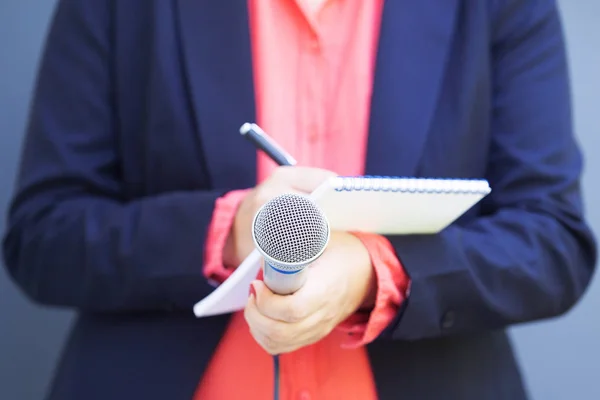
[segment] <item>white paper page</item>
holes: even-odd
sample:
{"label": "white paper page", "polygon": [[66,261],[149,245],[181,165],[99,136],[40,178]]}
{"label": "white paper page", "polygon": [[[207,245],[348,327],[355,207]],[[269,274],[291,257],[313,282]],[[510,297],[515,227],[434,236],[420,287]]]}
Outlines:
{"label": "white paper page", "polygon": [[261,267],[262,257],[258,251],[254,250],[240,265],[230,276],[228,279],[219,286],[209,295],[197,303],[195,305],[193,310],[196,317],[204,317],[234,312],[243,309],[247,302],[251,282],[256,279],[258,273]]}

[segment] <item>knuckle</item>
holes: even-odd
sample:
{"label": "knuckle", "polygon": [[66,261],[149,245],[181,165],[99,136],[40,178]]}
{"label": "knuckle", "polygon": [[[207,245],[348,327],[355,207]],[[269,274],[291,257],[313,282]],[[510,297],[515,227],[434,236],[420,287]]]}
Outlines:
{"label": "knuckle", "polygon": [[247,306],[244,310],[244,318],[249,326],[252,327],[253,323],[250,312],[248,307]]}
{"label": "knuckle", "polygon": [[277,348],[276,343],[271,340],[270,338],[266,337],[265,336],[262,340],[261,346],[267,353],[272,354],[277,354]]}
{"label": "knuckle", "polygon": [[262,199],[266,198],[265,197],[265,191],[267,190],[264,185],[260,185],[255,188],[255,192],[253,198],[253,202],[255,206],[260,206],[262,203]]}
{"label": "knuckle", "polygon": [[273,198],[277,194],[272,186],[264,186],[259,189],[256,194],[255,199],[255,208],[259,208],[260,207]]}
{"label": "knuckle", "polygon": [[275,346],[280,343],[285,342],[286,336],[285,330],[283,325],[278,323],[273,323],[268,326],[266,330],[265,338],[271,346]]}
{"label": "knuckle", "polygon": [[280,166],[274,171],[266,182],[270,187],[276,187],[281,189],[290,188],[292,183],[297,180],[299,175],[301,175],[300,167],[296,167],[292,168],[288,166]]}
{"label": "knuckle", "polygon": [[255,340],[266,352],[270,354],[275,354],[272,352],[276,351],[275,346],[275,344],[268,338],[265,335],[257,333],[254,329],[250,329],[250,331]]}
{"label": "knuckle", "polygon": [[292,175],[297,172],[298,172],[298,168],[291,168],[288,166],[278,166],[274,171],[273,175],[274,177],[284,179]]}
{"label": "knuckle", "polygon": [[283,329],[275,324],[270,324],[266,326],[253,326],[249,324],[250,332],[258,344],[269,354],[277,354],[280,350],[283,343],[285,343],[285,334]]}
{"label": "knuckle", "polygon": [[287,171],[285,168],[281,167],[277,167],[273,172],[269,178],[267,182],[272,185],[277,185],[286,180]]}
{"label": "knuckle", "polygon": [[[263,193],[258,193],[256,197],[254,198],[253,207],[253,212],[255,213],[268,201],[267,196]],[[254,215],[251,216],[254,217]]]}
{"label": "knuckle", "polygon": [[292,305],[285,310],[284,315],[285,320],[288,322],[298,322],[302,320],[306,317],[306,312],[303,308]]}
{"label": "knuckle", "polygon": [[336,309],[329,309],[323,313],[322,320],[322,322],[329,323],[335,320],[337,320],[336,319],[338,315],[338,310]]}

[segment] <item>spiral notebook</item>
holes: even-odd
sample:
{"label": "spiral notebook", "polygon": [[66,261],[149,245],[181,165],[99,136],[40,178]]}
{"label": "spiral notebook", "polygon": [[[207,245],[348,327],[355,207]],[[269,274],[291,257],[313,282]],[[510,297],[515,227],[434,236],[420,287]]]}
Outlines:
{"label": "spiral notebook", "polygon": [[[481,180],[407,178],[402,177],[331,177],[309,196],[324,210],[332,230],[358,231],[385,234],[433,234],[438,233],[462,215],[491,191],[487,181]],[[227,280],[216,288],[212,293],[194,306],[194,312],[197,317],[204,317],[233,312],[243,309],[246,305],[250,283],[255,279],[261,266],[261,257],[256,249],[247,257]]]}
{"label": "spiral notebook", "polygon": [[325,212],[332,230],[372,232],[383,234],[431,234],[439,232],[463,214],[491,191],[487,180],[441,179],[431,179],[400,177],[366,177],[335,177],[328,180],[311,195]]}

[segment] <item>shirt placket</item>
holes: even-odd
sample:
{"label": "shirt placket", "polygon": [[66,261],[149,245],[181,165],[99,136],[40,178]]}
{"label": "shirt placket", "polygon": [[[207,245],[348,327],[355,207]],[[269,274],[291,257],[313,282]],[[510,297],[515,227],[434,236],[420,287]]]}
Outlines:
{"label": "shirt placket", "polygon": [[317,167],[323,167],[324,156],[323,152],[324,130],[324,108],[325,103],[324,94],[323,54],[324,49],[322,39],[314,26],[308,24],[302,45],[302,58],[299,98],[299,104],[302,111],[300,122],[300,148],[306,165]]}

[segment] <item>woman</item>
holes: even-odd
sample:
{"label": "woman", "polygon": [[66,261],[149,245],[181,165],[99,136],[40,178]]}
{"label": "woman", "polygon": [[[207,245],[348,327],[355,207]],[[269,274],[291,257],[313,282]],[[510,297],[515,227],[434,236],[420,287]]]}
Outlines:
{"label": "woman", "polygon": [[[164,1],[60,0],[41,64],[17,187],[4,246],[6,265],[17,283],[38,303],[75,308],[80,311],[53,383],[49,399],[264,399],[272,395],[273,375],[270,354],[281,354],[280,398],[394,399],[399,398],[526,399],[505,326],[560,315],[577,302],[590,280],[596,256],[595,243],[584,220],[579,189],[581,158],[571,131],[568,78],[561,28],[555,2],[430,0],[418,2],[252,1],[207,2],[184,0]],[[195,319],[190,307],[213,290],[253,248],[248,227],[257,207],[275,195],[289,191],[310,192],[330,175],[367,174],[487,178],[493,193],[440,235],[388,236],[337,232],[302,290],[291,296],[275,296],[258,280],[253,283],[246,309],[231,316]],[[296,156],[302,168],[277,168],[236,134],[241,123],[255,120]]]}

